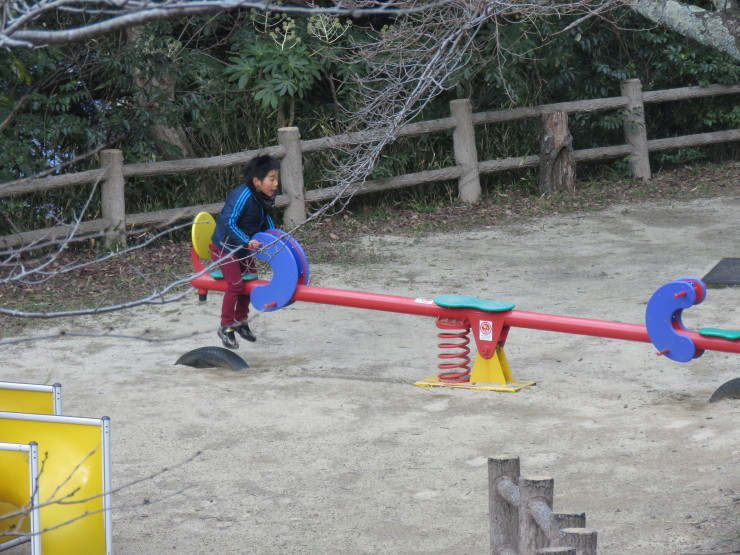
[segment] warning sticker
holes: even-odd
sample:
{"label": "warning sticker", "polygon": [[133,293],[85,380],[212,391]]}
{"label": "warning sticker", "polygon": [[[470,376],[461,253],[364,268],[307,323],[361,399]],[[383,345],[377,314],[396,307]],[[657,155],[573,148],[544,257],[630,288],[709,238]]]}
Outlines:
{"label": "warning sticker", "polygon": [[483,341],[493,341],[493,328],[492,321],[480,321],[479,328],[479,339]]}

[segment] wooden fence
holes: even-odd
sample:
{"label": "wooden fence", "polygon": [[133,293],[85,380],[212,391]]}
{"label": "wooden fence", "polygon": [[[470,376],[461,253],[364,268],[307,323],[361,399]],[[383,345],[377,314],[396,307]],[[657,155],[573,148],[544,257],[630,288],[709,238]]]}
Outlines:
{"label": "wooden fence", "polygon": [[531,555],[553,553],[576,555],[597,555],[597,531],[586,527],[585,513],[576,512],[566,513],[553,512],[554,480],[549,477],[524,477],[520,475],[520,463],[518,457],[501,456],[488,459],[489,497],[490,548],[491,555]]}
{"label": "wooden fence", "polygon": [[[487,112],[473,113],[469,99],[455,100],[450,103],[451,117],[409,124],[400,128],[398,137],[408,137],[452,130],[455,166],[369,181],[349,189],[345,194],[362,194],[395,189],[434,182],[457,180],[460,200],[470,203],[477,201],[481,196],[480,175],[540,166],[542,156],[534,155],[482,161],[478,160],[474,131],[476,125],[493,124],[542,117],[559,111],[564,114],[622,109],[625,144],[572,151],[573,162],[601,160],[627,157],[632,175],[638,179],[650,179],[649,153],[671,149],[740,140],[740,129],[648,140],[644,115],[644,104],[740,93],[740,86],[715,85],[643,92],[641,82],[633,79],[622,83],[620,96]],[[0,185],[0,198],[59,188],[100,183],[102,219],[81,222],[75,232],[78,238],[103,232],[114,235],[124,242],[127,235],[149,226],[160,227],[191,218],[200,211],[219,213],[224,202],[127,215],[125,205],[125,179],[197,171],[241,165],[258,154],[270,154],[281,159],[281,182],[284,192],[277,198],[276,207],[284,209],[283,219],[287,228],[305,221],[307,204],[325,202],[340,193],[335,187],[306,191],[304,187],[302,154],[329,150],[340,145],[362,142],[366,135],[358,133],[301,141],[298,129],[291,127],[278,129],[278,145],[216,157],[134,164],[125,164],[120,150],[102,150],[98,169]],[[43,245],[69,235],[69,225],[0,236],[0,249],[32,244]]]}

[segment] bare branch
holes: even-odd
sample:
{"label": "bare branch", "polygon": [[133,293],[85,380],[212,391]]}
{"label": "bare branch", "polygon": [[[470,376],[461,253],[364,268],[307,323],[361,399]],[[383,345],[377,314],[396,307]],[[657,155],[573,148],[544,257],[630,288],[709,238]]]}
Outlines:
{"label": "bare branch", "polygon": [[[376,40],[357,44],[342,61],[350,65],[361,60],[371,68],[369,73],[354,83],[355,105],[346,113],[352,124],[348,131],[364,130],[364,137],[373,136],[374,140],[340,146],[329,170],[339,192],[335,198],[310,215],[309,219],[317,218],[332,210],[341,211],[354,193],[361,187],[373,170],[384,147],[397,139],[399,127],[414,119],[435,97],[455,84],[458,72],[468,63],[474,39],[484,23],[498,26],[499,21],[514,18],[578,15],[589,17],[621,4],[623,0],[578,0],[570,2],[546,2],[471,0],[454,0],[433,10],[416,12],[403,16]],[[500,45],[496,42],[494,51],[501,52]]]}
{"label": "bare branch", "polygon": [[[3,28],[0,32],[0,46],[17,47],[29,47],[60,43],[68,43],[90,39],[109,33],[155,21],[215,13],[237,9],[250,9],[283,13],[324,14],[344,16],[360,16],[372,14],[398,14],[426,10],[445,3],[445,0],[436,0],[420,2],[404,0],[395,0],[358,2],[338,0],[329,6],[323,7],[278,4],[270,1],[238,0],[167,0],[159,1],[137,0],[124,1],[114,0],[39,0],[29,3],[19,0],[11,0],[3,3]],[[57,12],[79,13],[99,21],[65,29],[54,30],[37,27],[40,16]]]}
{"label": "bare branch", "polygon": [[653,22],[693,39],[702,44],[710,46],[728,54],[736,60],[740,60],[740,11],[735,0],[730,1],[720,0],[713,2],[715,10],[709,11],[692,4],[673,0],[634,0],[631,4],[632,9]]}
{"label": "bare branch", "polygon": [[[35,174],[31,176],[6,182],[2,184],[5,187],[16,185],[56,173],[68,166],[78,163],[86,159],[96,155],[102,150],[109,148],[117,141],[111,141],[99,145],[82,154],[58,164],[53,167]],[[0,124],[0,133],[3,129]]]}
{"label": "bare branch", "polygon": [[[94,315],[121,311],[144,305],[157,305],[170,304],[181,300],[193,292],[190,283],[193,279],[211,271],[218,266],[221,261],[229,257],[233,252],[224,252],[222,259],[206,263],[203,270],[172,281],[160,288],[153,287],[151,293],[128,301],[89,308],[62,310],[36,311],[7,308],[0,306],[0,314],[19,318],[40,319],[55,319],[76,317],[86,315]],[[162,338],[155,338],[140,334],[128,334],[114,333],[113,327],[101,332],[87,332],[66,330],[29,337],[0,340],[0,346],[26,342],[76,336],[81,337],[113,337],[139,340],[149,342],[163,342],[192,337],[207,332],[195,332],[174,337]],[[36,284],[61,274],[70,272],[120,256],[125,252],[130,252],[147,245],[157,238],[153,237],[141,244],[105,256],[94,260],[67,266],[52,271],[38,270],[44,278],[26,282]],[[24,276],[35,273],[35,269],[26,269],[18,260],[7,264],[13,271],[18,265],[21,269],[17,273],[5,278],[5,282],[18,281],[19,275]],[[278,237],[274,241],[264,244],[258,252],[267,250],[280,241]],[[257,252],[243,258],[255,258]],[[187,223],[176,226],[177,228],[191,225]],[[47,267],[45,260],[42,266]],[[284,244],[281,248],[288,248]]]}
{"label": "bare branch", "polygon": [[[97,448],[89,453],[72,469],[70,473],[61,483],[57,484],[55,490],[48,501],[42,502],[35,506],[30,502],[19,510],[1,515],[3,519],[28,516],[32,510],[55,505],[68,505],[85,503],[105,496],[119,493],[141,483],[152,481],[158,477],[190,463],[203,453],[198,451],[188,458],[171,466],[162,469],[152,474],[131,481],[119,487],[94,495],[83,498],[73,498],[79,490],[79,487],[65,494],[62,498],[56,499],[56,496],[62,487],[71,480],[87,459],[97,452]],[[176,491],[153,499],[145,498],[142,502],[124,505],[117,505],[92,511],[87,511],[56,525],[44,528],[38,532],[39,535],[66,526],[83,518],[108,510],[132,509],[159,503],[183,493],[193,486],[186,486]],[[5,535],[11,537],[29,537],[34,534],[27,532],[21,532],[3,531]],[[39,477],[43,474],[44,463],[48,460],[48,453],[46,453],[41,465]]]}

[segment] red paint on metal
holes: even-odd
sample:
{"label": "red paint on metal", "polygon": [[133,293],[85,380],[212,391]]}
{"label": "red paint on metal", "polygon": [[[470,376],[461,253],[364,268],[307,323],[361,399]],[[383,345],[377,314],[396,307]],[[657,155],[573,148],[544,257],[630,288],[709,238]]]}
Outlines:
{"label": "red paint on metal", "polygon": [[[431,300],[356,291],[336,289],[298,284],[293,300],[341,306],[427,316],[466,320],[470,321],[474,330],[480,320],[490,320],[496,323],[494,327],[494,340],[502,345],[510,327],[515,327],[651,343],[646,327],[641,325],[514,310],[499,312],[491,312],[467,308],[452,308],[439,306]],[[718,337],[703,336],[695,332],[684,330],[680,332],[693,340],[696,349],[740,353],[740,340],[731,340]],[[226,291],[225,280],[216,280],[205,274],[192,279],[191,283],[196,289]],[[269,283],[261,279],[244,282],[245,292],[250,292],[254,287]]]}

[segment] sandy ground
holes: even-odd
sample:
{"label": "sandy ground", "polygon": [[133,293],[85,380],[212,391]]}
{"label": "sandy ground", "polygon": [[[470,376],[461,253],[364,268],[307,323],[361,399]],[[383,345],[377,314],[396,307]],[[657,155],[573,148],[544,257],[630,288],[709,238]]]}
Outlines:
{"label": "sandy ground", "polygon": [[[413,386],[414,381],[437,374],[437,329],[432,318],[299,302],[254,320],[258,343],[240,346],[249,370],[197,369],[173,364],[180,355],[197,347],[219,344],[214,332],[220,306],[219,293],[200,304],[194,291],[184,302],[77,321],[75,329],[93,331],[112,325],[113,333],[168,337],[203,331],[200,335],[159,343],[119,337],[69,337],[2,347],[1,381],[62,384],[65,415],[111,417],[114,486],[119,487],[200,453],[193,461],[115,495],[115,505],[134,505],[186,490],[159,503],[113,512],[114,553],[487,553],[489,548],[487,457],[508,454],[520,456],[523,474],[555,478],[555,512],[585,510],[588,526],[597,530],[600,554],[737,553],[740,549],[740,402],[706,403],[717,386],[740,375],[740,355],[712,352],[684,365],[657,356],[651,344],[513,328],[505,348],[515,379],[538,382],[516,394]],[[663,283],[686,276],[702,277],[724,257],[740,257],[740,198],[618,206],[602,213],[553,216],[530,224],[416,238],[391,235],[365,238],[360,246],[386,262],[360,265],[311,265],[312,285],[426,298],[453,293],[514,302],[519,310],[642,324],[649,296]],[[690,330],[702,327],[740,328],[740,288],[710,289],[705,302],[684,312],[683,322]]]}

